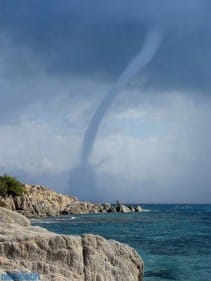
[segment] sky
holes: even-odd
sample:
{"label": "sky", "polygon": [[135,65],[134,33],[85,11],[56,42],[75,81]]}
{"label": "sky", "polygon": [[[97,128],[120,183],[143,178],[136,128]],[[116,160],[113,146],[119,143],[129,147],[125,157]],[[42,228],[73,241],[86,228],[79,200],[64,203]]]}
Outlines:
{"label": "sky", "polygon": [[[59,192],[74,195],[83,200],[115,202],[118,198],[121,202],[154,203],[211,203],[211,150],[210,146],[211,140],[210,118],[211,93],[211,4],[209,0],[125,0],[105,1],[65,0],[61,1],[51,0],[12,1],[0,0],[0,174],[7,172],[25,183],[45,185]],[[81,147],[86,130],[92,117],[103,98],[130,62],[140,51],[144,44],[146,36],[153,27],[162,31],[163,39],[159,48],[150,63],[143,68],[115,98],[101,123],[89,162],[91,182],[82,171],[77,169],[80,165]],[[75,177],[84,178],[80,184],[73,184]]]}

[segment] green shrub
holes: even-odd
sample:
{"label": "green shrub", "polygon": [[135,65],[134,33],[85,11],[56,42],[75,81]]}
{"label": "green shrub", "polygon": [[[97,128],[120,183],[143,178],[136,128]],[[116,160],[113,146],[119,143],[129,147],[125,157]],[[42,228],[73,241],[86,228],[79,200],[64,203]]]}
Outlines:
{"label": "green shrub", "polygon": [[8,195],[15,196],[19,196],[23,194],[25,190],[24,189],[24,185],[20,182],[16,180],[16,178],[9,176],[6,174],[2,176],[0,176],[0,195],[5,196],[10,196]]}

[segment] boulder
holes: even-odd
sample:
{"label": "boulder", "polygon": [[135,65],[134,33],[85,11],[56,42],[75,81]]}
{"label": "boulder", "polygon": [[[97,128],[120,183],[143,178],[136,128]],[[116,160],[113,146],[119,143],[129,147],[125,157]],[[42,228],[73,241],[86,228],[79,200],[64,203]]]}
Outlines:
{"label": "boulder", "polygon": [[2,207],[12,210],[16,210],[16,207],[12,196],[4,197],[0,196],[0,207]]}
{"label": "boulder", "polygon": [[30,225],[30,221],[24,216],[21,216],[23,215],[17,213],[4,208],[0,207],[0,219],[1,227],[5,225],[3,224],[9,224],[7,223],[14,224],[18,224],[20,226],[28,226]]}
{"label": "boulder", "polygon": [[135,250],[127,245],[111,240],[107,240],[100,236],[89,234],[78,236],[59,235],[48,231],[43,228],[31,226],[29,220],[21,215],[6,209],[0,208],[0,274],[8,274],[26,272],[36,272],[40,274],[42,281],[128,281],[141,281],[143,276],[143,262]]}
{"label": "boulder", "polygon": [[135,208],[133,206],[129,205],[128,208],[129,208],[131,212],[135,212]]}
{"label": "boulder", "polygon": [[116,207],[112,206],[107,210],[107,212],[112,213],[116,213],[117,211]]}
{"label": "boulder", "polygon": [[109,203],[103,203],[102,206],[106,209],[110,208],[111,206],[111,204]]}
{"label": "boulder", "polygon": [[121,204],[120,203],[117,199],[116,204],[116,210],[117,212],[126,213],[131,212],[131,209],[125,205]]}
{"label": "boulder", "polygon": [[135,208],[135,212],[142,212],[143,210],[143,208],[139,205],[138,204]]}
{"label": "boulder", "polygon": [[102,205],[101,203],[101,208],[103,211],[107,211],[111,208],[111,204],[109,203],[103,203]]}
{"label": "boulder", "polygon": [[128,207],[124,205],[120,205],[120,212],[122,213],[126,213],[131,212],[131,209]]}

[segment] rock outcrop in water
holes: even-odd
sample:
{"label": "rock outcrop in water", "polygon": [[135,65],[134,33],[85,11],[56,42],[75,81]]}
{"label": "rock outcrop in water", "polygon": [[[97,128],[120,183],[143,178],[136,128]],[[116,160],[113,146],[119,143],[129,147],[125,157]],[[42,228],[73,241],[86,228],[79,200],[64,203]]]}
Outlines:
{"label": "rock outcrop in water", "polygon": [[99,213],[114,212],[123,212],[121,213],[136,211],[142,211],[141,207],[134,209],[119,203],[115,206],[110,205],[112,204],[106,203],[102,204],[86,202],[80,202],[76,197],[60,194],[52,190],[40,185],[25,185],[26,193],[21,196],[11,197],[13,196],[5,197],[0,197],[0,207],[2,207],[19,212],[29,218],[52,216],[71,214]]}
{"label": "rock outcrop in water", "polygon": [[13,276],[15,272],[19,274],[22,272],[39,272],[42,281],[136,281],[141,281],[143,274],[143,262],[135,250],[128,246],[112,240],[107,240],[99,236],[88,234],[80,236],[71,236],[55,234],[39,227],[31,226],[29,220],[17,213],[0,207],[0,276]]}

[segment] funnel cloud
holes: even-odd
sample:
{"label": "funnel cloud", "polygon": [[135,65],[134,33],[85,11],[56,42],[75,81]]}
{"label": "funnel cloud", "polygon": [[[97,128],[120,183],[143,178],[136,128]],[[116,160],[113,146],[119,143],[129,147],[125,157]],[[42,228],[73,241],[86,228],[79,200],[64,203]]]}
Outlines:
{"label": "funnel cloud", "polygon": [[143,46],[141,50],[138,54],[129,64],[119,77],[111,89],[107,92],[99,106],[95,112],[90,122],[84,137],[82,145],[81,154],[81,163],[78,167],[74,168],[71,172],[71,180],[70,184],[72,193],[79,188],[84,189],[87,185],[90,191],[96,193],[95,178],[95,171],[93,167],[88,163],[90,155],[92,151],[94,145],[98,130],[103,119],[107,111],[111,105],[114,99],[120,92],[138,72],[148,64],[152,60],[158,49],[161,43],[162,39],[162,34],[160,30],[154,28],[147,33],[145,41]]}
{"label": "funnel cloud", "polygon": [[152,60],[158,49],[161,43],[162,39],[162,34],[160,30],[154,28],[148,32],[143,47],[139,53],[129,64],[125,70],[121,74],[116,82],[110,90],[104,97],[101,103],[94,114],[90,122],[84,137],[81,154],[83,166],[85,165],[85,167],[92,150],[95,141],[98,130],[102,120],[114,99],[119,93],[138,72],[148,64]]}

